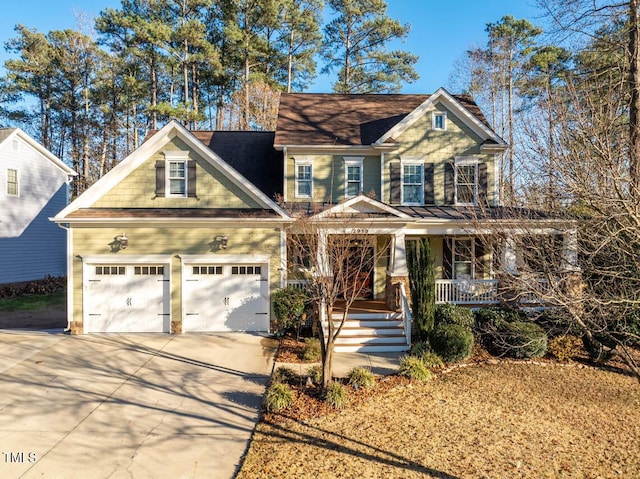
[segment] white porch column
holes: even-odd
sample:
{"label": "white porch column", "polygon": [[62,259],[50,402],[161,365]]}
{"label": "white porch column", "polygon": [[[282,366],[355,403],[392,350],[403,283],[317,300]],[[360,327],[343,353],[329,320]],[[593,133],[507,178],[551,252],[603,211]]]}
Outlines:
{"label": "white porch column", "polygon": [[510,274],[517,274],[518,272],[516,251],[515,246],[515,241],[510,235],[506,240],[504,249],[503,254],[503,263],[505,271]]}
{"label": "white porch column", "polygon": [[576,270],[579,268],[578,261],[578,246],[577,233],[575,230],[571,230],[564,233],[563,242],[563,258],[565,263],[568,270]]}
{"label": "white porch column", "polygon": [[394,235],[394,240],[392,246],[392,261],[390,271],[391,276],[408,276],[406,255],[405,232],[396,232]]}
{"label": "white porch column", "polygon": [[317,263],[318,265],[318,274],[322,277],[328,277],[332,275],[331,271],[329,259],[327,253],[327,232],[321,229],[318,233]]}

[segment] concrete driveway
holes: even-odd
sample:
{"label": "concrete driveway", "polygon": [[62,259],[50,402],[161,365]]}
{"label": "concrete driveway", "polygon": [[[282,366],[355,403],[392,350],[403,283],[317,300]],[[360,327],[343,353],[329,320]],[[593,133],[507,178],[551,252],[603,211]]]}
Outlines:
{"label": "concrete driveway", "polygon": [[268,338],[247,334],[214,334],[188,335],[136,334],[69,336],[59,333],[0,331],[0,478],[228,478],[233,476],[250,439],[272,366],[276,343]]}

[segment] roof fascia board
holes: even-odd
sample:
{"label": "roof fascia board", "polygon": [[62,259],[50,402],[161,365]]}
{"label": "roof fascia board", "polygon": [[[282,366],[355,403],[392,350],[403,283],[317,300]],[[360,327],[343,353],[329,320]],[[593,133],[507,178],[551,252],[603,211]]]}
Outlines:
{"label": "roof fascia board", "polygon": [[57,167],[66,174],[70,176],[76,176],[79,174],[68,166],[60,159],[38,142],[25,132],[19,128],[15,128],[13,132],[4,139],[6,140],[1,143],[7,142],[11,139],[16,136],[20,137],[24,141],[53,163]]}
{"label": "roof fascia board", "polygon": [[351,207],[357,203],[365,203],[373,207],[405,220],[411,218],[410,216],[386,204],[364,195],[358,195],[319,213],[313,216],[313,218],[320,219],[326,218],[331,215],[337,213],[344,213],[346,209]]}
{"label": "roof fascia board", "polygon": [[282,217],[288,217],[287,213],[276,203],[256,187],[235,169],[200,141],[181,124],[175,122],[175,128],[180,134],[181,139],[187,143],[203,157],[213,165],[219,169],[233,182],[242,190],[249,194],[255,201],[269,209],[276,211]]}
{"label": "roof fascia board", "polygon": [[243,220],[250,220],[247,224],[242,224],[243,219],[237,218],[168,218],[164,217],[152,218],[134,218],[130,217],[116,218],[56,218],[49,218],[49,220],[59,224],[91,226],[100,226],[122,224],[144,227],[150,224],[157,225],[165,225],[172,226],[179,225],[183,226],[194,225],[202,226],[207,224],[226,225],[238,228],[250,228],[253,224],[258,223],[263,226],[281,226],[284,224],[295,222],[294,218],[247,218]]}
{"label": "roof fascia board", "polygon": [[428,108],[438,102],[442,103],[455,113],[464,123],[483,139],[491,139],[495,141],[499,144],[505,144],[504,140],[480,121],[443,88],[439,88],[436,92],[410,113],[375,142],[374,145],[379,145],[391,138],[397,138],[420,118],[425,114]]}
{"label": "roof fascia board", "polygon": [[147,141],[138,148],[64,209],[55,217],[56,221],[81,208],[88,208],[137,168],[147,161],[151,154],[159,150],[177,136],[191,147],[207,161],[220,170],[235,184],[260,204],[266,208],[274,210],[283,218],[288,216],[284,210],[259,190],[244,177],[196,138],[184,127],[174,120],[172,120]]}

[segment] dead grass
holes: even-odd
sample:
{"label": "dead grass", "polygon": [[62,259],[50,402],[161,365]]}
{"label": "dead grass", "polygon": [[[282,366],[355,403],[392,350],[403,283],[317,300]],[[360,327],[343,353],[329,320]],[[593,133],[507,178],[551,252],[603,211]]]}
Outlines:
{"label": "dead grass", "polygon": [[281,421],[282,417],[267,415],[257,429],[238,478],[288,477],[307,478],[439,477],[445,478],[640,478],[640,387],[635,379],[625,374],[583,366],[500,362],[453,369],[424,385],[404,381],[393,383],[382,393],[356,402],[355,406],[339,413],[325,411],[324,417]]}

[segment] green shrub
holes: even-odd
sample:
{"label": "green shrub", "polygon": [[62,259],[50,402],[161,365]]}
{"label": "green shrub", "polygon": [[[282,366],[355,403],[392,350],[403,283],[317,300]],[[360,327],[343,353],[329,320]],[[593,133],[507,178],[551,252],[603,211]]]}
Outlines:
{"label": "green shrub", "polygon": [[370,388],[375,386],[375,377],[371,370],[363,367],[356,367],[351,370],[348,377],[349,379],[349,384],[357,387]]}
{"label": "green shrub", "polygon": [[572,360],[575,356],[579,355],[583,348],[582,341],[577,336],[561,336],[551,339],[548,346],[548,352],[555,357],[558,361],[567,362]]}
{"label": "green shrub", "polygon": [[429,351],[421,355],[420,357],[426,366],[431,369],[436,369],[444,367],[444,364],[442,359],[439,355],[434,352]]}
{"label": "green shrub", "polygon": [[299,330],[306,318],[305,310],[308,302],[308,296],[305,291],[297,288],[288,287],[283,289],[280,289],[273,293],[271,297],[274,313],[277,319],[284,328],[295,328],[297,336],[299,337]]}
{"label": "green shrub", "polygon": [[315,384],[320,384],[322,381],[322,369],[321,365],[314,365],[307,370],[307,374]]}
{"label": "green shrub", "polygon": [[293,405],[295,397],[290,385],[279,382],[273,382],[268,388],[265,401],[265,406],[267,410],[276,412]]}
{"label": "green shrub", "polygon": [[332,381],[327,388],[324,395],[324,398],[328,405],[336,409],[341,409],[345,407],[348,403],[348,393],[344,385],[338,382]]}
{"label": "green shrub", "polygon": [[549,309],[543,311],[535,317],[535,323],[541,326],[547,333],[549,337],[563,337],[567,335],[576,336],[580,336],[580,329],[577,324],[569,319],[568,313],[561,309]]}
{"label": "green shrub", "polygon": [[468,358],[471,354],[473,346],[473,334],[470,329],[456,324],[442,324],[435,328],[431,335],[431,344],[435,352],[445,361],[450,362],[458,362]]}
{"label": "green shrub", "polygon": [[303,353],[303,359],[308,362],[317,362],[321,360],[321,347],[319,339],[315,338],[305,338],[305,347]]}
{"label": "green shrub", "polygon": [[427,341],[419,341],[413,345],[410,351],[411,356],[416,356],[420,357],[425,354],[429,352],[431,352],[431,347]]}
{"label": "green shrub", "polygon": [[433,375],[421,358],[416,356],[403,356],[400,361],[399,375],[415,380],[423,382],[430,380]]}
{"label": "green shrub", "polygon": [[528,358],[541,357],[546,354],[548,341],[546,332],[537,324],[530,322],[516,321],[505,325],[504,329],[497,335],[492,338],[490,352],[499,355],[504,355],[516,358]]}
{"label": "green shrub", "polygon": [[448,325],[457,325],[469,329],[473,327],[475,321],[473,312],[468,308],[446,303],[444,304],[437,304],[435,312],[435,323],[436,327],[447,324]]}
{"label": "green shrub", "polygon": [[276,368],[272,376],[272,382],[284,383],[288,383],[294,380],[297,376],[296,372],[292,368],[284,366],[279,366],[281,367]]}
{"label": "green shrub", "polygon": [[509,317],[502,308],[481,308],[474,312],[475,320],[475,329],[481,332],[491,329],[498,330],[504,328],[505,324],[509,321]]}

